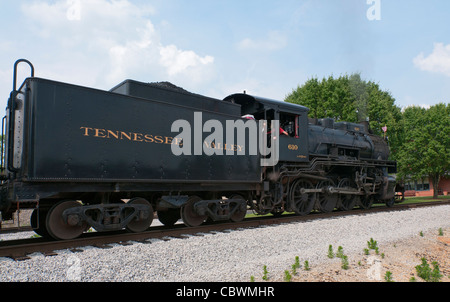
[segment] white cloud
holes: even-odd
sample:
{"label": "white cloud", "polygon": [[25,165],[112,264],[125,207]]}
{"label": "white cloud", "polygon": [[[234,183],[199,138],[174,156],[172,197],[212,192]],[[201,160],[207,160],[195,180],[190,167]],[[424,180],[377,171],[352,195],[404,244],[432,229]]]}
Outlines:
{"label": "white cloud", "polygon": [[160,47],[160,63],[166,67],[169,75],[175,75],[180,73],[184,71],[190,67],[196,67],[200,65],[206,65],[214,62],[214,58],[210,56],[201,57],[192,51],[184,51],[180,50],[174,45],[169,45],[164,47]]}
{"label": "white cloud", "polygon": [[182,50],[173,45],[162,45],[158,31],[150,20],[156,11],[148,4],[136,5],[127,0],[61,0],[49,2],[41,1],[29,3],[22,6],[22,10],[25,15],[30,27],[38,37],[40,45],[43,41],[49,45],[43,49],[41,57],[50,56],[46,58],[48,63],[53,65],[45,67],[52,70],[53,76],[60,80],[85,85],[111,87],[126,78],[132,78],[144,81],[152,81],[171,80],[171,76],[183,76],[188,80],[193,72],[196,77],[203,72],[202,68],[213,63],[215,59],[211,56],[201,57],[191,50]]}
{"label": "white cloud", "polygon": [[238,49],[242,50],[261,51],[273,51],[277,50],[282,49],[287,46],[287,39],[285,35],[278,31],[269,31],[266,38],[256,40],[254,39],[246,38],[238,43]]}
{"label": "white cloud", "polygon": [[447,76],[450,76],[450,45],[445,45],[442,43],[436,43],[435,42],[433,52],[428,56],[426,58],[423,52],[413,59],[414,65],[421,70],[430,72],[441,73]]}

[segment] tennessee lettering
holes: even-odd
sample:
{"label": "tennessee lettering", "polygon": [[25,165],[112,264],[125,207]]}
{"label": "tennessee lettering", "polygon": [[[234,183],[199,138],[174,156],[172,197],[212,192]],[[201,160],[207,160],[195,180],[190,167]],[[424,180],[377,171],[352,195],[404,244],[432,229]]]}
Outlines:
{"label": "tennessee lettering", "polygon": [[148,134],[133,132],[129,132],[117,130],[113,130],[97,128],[85,127],[80,127],[83,136],[89,137],[93,137],[107,139],[121,140],[135,142],[151,143],[173,145],[171,144],[175,144],[182,145],[182,139],[167,136]]}

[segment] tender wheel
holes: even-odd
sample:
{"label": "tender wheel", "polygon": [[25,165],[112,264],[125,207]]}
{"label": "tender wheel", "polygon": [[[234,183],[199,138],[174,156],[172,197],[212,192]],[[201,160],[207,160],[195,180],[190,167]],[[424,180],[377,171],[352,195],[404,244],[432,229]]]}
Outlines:
{"label": "tender wheel", "polygon": [[127,230],[133,232],[137,233],[146,231],[150,226],[153,220],[154,213],[153,209],[151,205],[146,199],[140,198],[134,198],[128,202],[129,204],[142,205],[148,206],[148,211],[140,211],[140,212],[137,217],[132,220],[126,227]]}
{"label": "tender wheel", "polygon": [[[358,200],[357,195],[349,194],[339,194],[338,201],[338,207],[340,210],[347,211],[352,210],[355,206]],[[355,188],[352,184],[351,180],[347,178],[345,178],[340,181],[337,188],[344,189],[350,189],[348,190],[355,189]]]}
{"label": "tender wheel", "polygon": [[159,221],[166,226],[172,226],[181,218],[179,209],[168,209],[164,211],[159,211],[157,212]]}
{"label": "tender wheel", "polygon": [[[237,208],[235,213],[230,217],[231,221],[235,222],[239,222],[243,220],[245,218],[247,211],[246,212],[247,208],[246,206],[244,210],[240,209],[240,205],[237,205],[238,208]],[[241,200],[245,202],[245,199],[240,195],[234,195],[229,199],[237,199]],[[236,206],[235,203],[234,205]]]}
{"label": "tender wheel", "polygon": [[188,199],[188,200],[186,204],[182,207],[180,213],[181,213],[181,217],[183,221],[186,226],[193,227],[201,225],[208,217],[207,215],[200,215],[196,212],[194,207],[196,203],[202,200],[199,196],[193,196]]}
{"label": "tender wheel", "polygon": [[44,209],[37,208],[33,210],[33,211],[30,218],[30,223],[32,228],[35,233],[43,237],[50,237],[50,236],[46,228],[46,218],[48,211],[48,209],[44,210]]}
{"label": "tender wheel", "polygon": [[316,188],[319,189],[325,189],[323,193],[318,193],[317,202],[317,206],[318,210],[324,213],[332,212],[336,207],[338,202],[338,195],[336,194],[330,194],[327,189],[327,188],[335,186],[334,182],[330,179],[328,180],[322,181],[317,184]]}
{"label": "tender wheel", "polygon": [[75,207],[80,207],[82,206],[80,202],[71,200],[63,201],[58,203],[51,207],[46,218],[46,229],[49,235],[55,239],[60,240],[67,240],[76,238],[80,236],[87,228],[87,224],[84,222],[80,223],[76,223],[76,218],[68,218],[69,221],[65,221],[62,214],[66,210]]}
{"label": "tender wheel", "polygon": [[291,190],[290,201],[290,208],[298,215],[305,215],[309,214],[312,210],[314,206],[316,199],[316,193],[309,193],[303,192],[303,189],[312,189],[313,187],[312,182],[305,180],[297,180],[293,185]]}

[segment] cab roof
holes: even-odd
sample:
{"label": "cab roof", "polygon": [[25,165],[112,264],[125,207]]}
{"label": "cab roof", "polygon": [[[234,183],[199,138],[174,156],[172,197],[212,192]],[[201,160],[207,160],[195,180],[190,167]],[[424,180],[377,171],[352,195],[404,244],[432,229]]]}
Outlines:
{"label": "cab roof", "polygon": [[259,111],[264,108],[265,109],[273,109],[277,111],[292,113],[296,114],[299,113],[305,113],[309,112],[309,108],[301,105],[280,101],[270,99],[251,95],[243,93],[239,93],[228,96],[222,101],[238,104],[245,108],[254,107],[255,111]]}

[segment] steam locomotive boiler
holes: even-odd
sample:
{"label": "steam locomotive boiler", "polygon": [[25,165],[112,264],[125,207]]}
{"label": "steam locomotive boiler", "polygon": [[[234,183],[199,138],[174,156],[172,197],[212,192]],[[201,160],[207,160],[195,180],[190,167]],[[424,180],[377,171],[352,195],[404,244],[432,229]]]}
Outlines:
{"label": "steam locomotive boiler", "polygon": [[[3,124],[2,180],[0,188],[0,211],[3,218],[8,220],[16,209],[32,208],[31,225],[38,234],[60,240],[76,238],[91,227],[98,231],[125,229],[134,232],[144,232],[152,223],[155,212],[162,223],[169,226],[181,219],[188,226],[198,226],[207,220],[220,221],[226,220],[237,221],[243,220],[248,209],[254,209],[257,213],[278,215],[286,211],[304,216],[314,210],[327,212],[335,209],[350,210],[356,206],[369,208],[374,201],[393,205],[395,180],[387,174],[395,172],[396,164],[388,160],[389,151],[385,140],[369,133],[364,124],[336,123],[332,119],[308,120],[308,108],[301,106],[243,94],[235,94],[221,100],[190,93],[170,85],[158,85],[126,80],[109,91],[95,89],[34,77],[34,68],[29,61],[19,60],[15,63],[13,86]],[[277,161],[272,165],[261,165],[261,160],[268,155],[259,152],[253,153],[251,133],[222,144],[211,138],[212,127],[207,128],[208,120],[223,124],[244,122],[243,116],[250,116],[259,121],[279,121],[284,134],[275,129],[257,129],[258,133],[265,130],[268,144],[280,146]],[[17,89],[16,69],[19,63],[29,63],[32,73]],[[180,138],[175,122],[184,125],[183,131],[192,130],[191,134]],[[180,155],[173,153],[174,146],[189,151]],[[199,123],[198,116],[207,123]]]}

